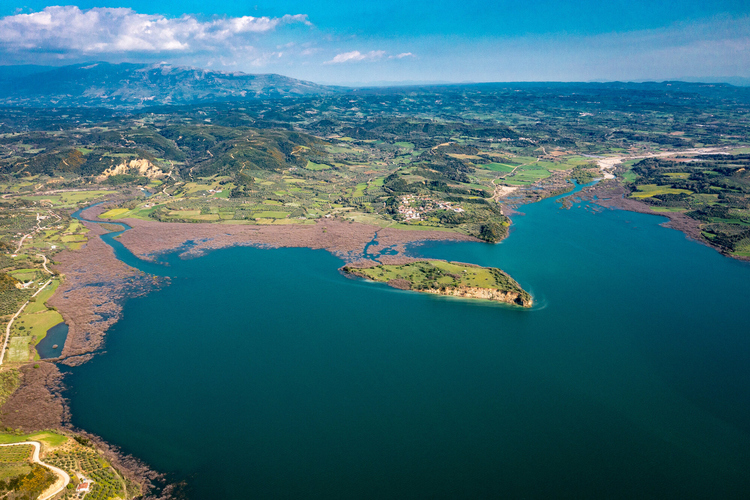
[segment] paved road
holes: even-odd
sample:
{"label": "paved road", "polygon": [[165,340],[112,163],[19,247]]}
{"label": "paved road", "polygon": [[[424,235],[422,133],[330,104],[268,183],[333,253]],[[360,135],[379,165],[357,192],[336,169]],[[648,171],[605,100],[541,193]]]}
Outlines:
{"label": "paved road", "polygon": [[32,458],[33,462],[37,463],[49,469],[58,477],[57,481],[39,496],[37,500],[49,500],[65,489],[70,482],[70,476],[65,471],[61,469],[41,461],[39,457],[40,451],[40,443],[33,441],[18,442],[20,443],[4,444],[0,445],[1,446],[32,445],[35,449]]}

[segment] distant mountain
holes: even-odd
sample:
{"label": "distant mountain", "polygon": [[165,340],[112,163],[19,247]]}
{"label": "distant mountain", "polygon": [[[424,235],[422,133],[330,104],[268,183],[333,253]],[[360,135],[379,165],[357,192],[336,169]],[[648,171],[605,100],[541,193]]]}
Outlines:
{"label": "distant mountain", "polygon": [[377,81],[349,81],[340,83],[340,85],[353,88],[365,88],[388,87],[407,87],[424,86],[447,85],[469,84],[474,82],[455,82],[439,80],[396,80],[392,81],[386,80],[379,80]]}
{"label": "distant mountain", "polygon": [[727,83],[736,86],[746,87],[750,86],[750,78],[744,77],[733,76],[731,77],[690,77],[680,78],[679,80],[687,82],[717,83]]}
{"label": "distant mountain", "polygon": [[0,80],[6,80],[43,72],[54,69],[54,67],[49,66],[27,65],[12,65],[10,66],[0,66]]}
{"label": "distant mountain", "polygon": [[117,64],[99,62],[52,68],[5,66],[0,72],[0,105],[15,106],[49,107],[72,106],[130,108],[163,104],[191,104],[200,102],[221,101],[262,98],[280,98],[288,96],[323,95],[335,92],[336,88],[274,74],[263,74],[229,73],[161,64],[154,65],[125,63]]}

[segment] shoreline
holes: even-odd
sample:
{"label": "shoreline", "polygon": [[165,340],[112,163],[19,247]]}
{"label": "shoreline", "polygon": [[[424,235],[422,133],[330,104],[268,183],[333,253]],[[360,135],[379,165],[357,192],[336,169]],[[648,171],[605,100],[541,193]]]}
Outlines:
{"label": "shoreline", "polygon": [[[401,263],[415,259],[406,253],[406,244],[423,241],[483,241],[467,235],[442,231],[392,229],[352,222],[325,220],[312,225],[288,226],[229,226],[213,224],[170,223],[136,219],[127,219],[121,222],[131,227],[118,237],[119,241],[138,258],[148,261],[161,254],[177,251],[180,258],[195,258],[213,250],[237,246],[255,246],[269,248],[295,247],[300,248],[323,249],[351,264],[368,265],[376,258],[384,263]],[[99,237],[107,232],[102,226],[110,221],[82,222],[90,231],[89,241],[78,250],[67,250],[59,254],[54,269],[66,278],[49,301],[61,314],[69,329],[62,355],[55,361],[72,367],[87,361],[104,345],[106,332],[120,317],[123,301],[130,297],[140,296],[167,283],[169,279],[149,275],[120,261],[115,255],[113,248]],[[104,204],[85,209],[81,214],[85,219],[94,220],[106,210]],[[378,252],[374,255],[363,251],[375,241]],[[387,249],[397,252],[391,255],[380,254]],[[194,242],[189,248],[184,248],[187,242]]]}
{"label": "shoreline", "polygon": [[[138,258],[148,261],[163,253],[177,252],[180,258],[200,257],[209,251],[236,246],[255,246],[267,248],[295,247],[325,250],[341,258],[352,268],[372,266],[378,264],[402,264],[424,260],[407,254],[406,244],[424,241],[483,241],[464,234],[444,231],[395,229],[333,219],[320,219],[314,224],[297,226],[233,225],[149,221],[140,219],[118,220],[131,228],[119,236],[118,240]],[[65,279],[49,301],[62,315],[70,330],[61,357],[53,362],[74,367],[90,360],[105,343],[107,331],[120,317],[124,301],[131,297],[143,295],[165,284],[166,280],[158,280],[118,260],[113,249],[99,237],[107,233],[106,224],[113,222],[102,218],[99,222],[81,222],[90,232],[88,241],[79,250],[67,250],[57,255],[53,269],[65,275]],[[713,248],[701,236],[698,222],[680,213],[654,211],[645,203],[624,197],[625,189],[614,179],[606,179],[568,196],[581,198],[605,207],[667,217],[670,221],[664,225],[681,231],[689,238]],[[40,385],[39,394],[55,406],[47,421],[69,431],[69,407],[60,392],[63,375],[54,364],[43,362],[53,368]],[[116,461],[119,469],[142,484],[149,485],[160,476],[135,458],[121,454],[99,438],[77,429],[75,430],[97,442],[97,447],[124,459]],[[81,216],[94,221],[106,210],[106,203],[83,210]],[[504,210],[539,201],[530,199],[510,207],[503,205]],[[381,254],[384,249],[395,250],[394,256]],[[375,253],[364,253],[367,247]]]}
{"label": "shoreline", "polygon": [[[108,220],[100,222],[81,222],[90,232],[88,241],[78,250],[66,250],[57,255],[52,268],[65,278],[48,302],[59,311],[69,328],[68,336],[60,358],[40,361],[35,369],[31,363],[21,368],[25,380],[3,407],[3,421],[12,422],[15,427],[31,430],[53,428],[86,436],[114,464],[121,473],[148,490],[158,481],[163,498],[169,498],[170,492],[176,485],[166,484],[163,474],[156,472],[135,457],[124,454],[97,436],[71,426],[69,405],[62,393],[64,373],[58,368],[57,363],[72,367],[88,362],[105,345],[108,329],[120,319],[125,299],[147,294],[161,286],[168,285],[168,278],[156,278],[126,264],[117,258],[113,248],[101,239]],[[212,250],[237,246],[257,246],[269,248],[297,247],[326,250],[353,265],[375,263],[364,255],[365,247],[376,240],[378,250],[393,249],[397,255],[377,255],[378,259],[389,263],[419,260],[405,254],[407,244],[420,241],[482,241],[459,233],[381,228],[358,223],[329,220],[305,226],[220,226],[213,224],[168,223],[128,219],[124,223],[131,227],[118,238],[133,254],[147,261],[156,255],[181,249],[188,241],[195,241],[196,245],[178,254],[182,258],[198,257]],[[81,216],[95,221],[105,208],[99,205],[82,211]]]}
{"label": "shoreline", "polygon": [[642,201],[627,197],[628,193],[611,172],[625,161],[638,159],[663,158],[680,155],[694,155],[698,154],[711,155],[730,154],[737,146],[719,146],[715,147],[691,148],[683,150],[669,151],[640,155],[618,156],[610,156],[597,159],[597,163],[605,178],[595,185],[585,189],[578,195],[580,199],[592,202],[605,208],[618,209],[642,214],[662,216],[669,219],[663,226],[680,231],[689,239],[709,247],[726,257],[745,262],[750,261],[750,256],[738,256],[727,252],[704,237],[701,230],[702,222],[689,217],[681,212],[657,211],[650,205]]}
{"label": "shoreline", "polygon": [[80,364],[91,358],[91,353],[100,348],[103,343],[105,333],[119,318],[122,308],[121,302],[126,298],[147,293],[149,289],[157,283],[136,269],[125,264],[115,257],[114,250],[98,237],[107,232],[97,224],[83,222],[89,230],[89,240],[78,250],[67,250],[57,255],[53,269],[66,277],[47,303],[56,308],[69,328],[68,335],[62,352],[57,362],[70,366]]}
{"label": "shoreline", "polygon": [[483,241],[460,233],[432,230],[412,230],[385,228],[354,222],[348,222],[331,219],[308,225],[288,226],[232,226],[209,224],[171,223],[145,221],[140,219],[128,219],[126,223],[132,227],[119,237],[120,242],[137,256],[145,259],[163,253],[176,250],[191,240],[194,246],[180,253],[180,257],[195,257],[211,250],[233,246],[255,245],[273,248],[296,247],[326,250],[346,261],[352,261],[362,258],[366,246],[376,240],[378,249],[391,248],[400,254],[405,253],[405,245],[419,241]]}
{"label": "shoreline", "polygon": [[[137,257],[148,261],[160,254],[177,251],[181,258],[199,257],[209,251],[236,246],[256,246],[270,248],[296,247],[326,250],[344,260],[351,268],[368,267],[378,264],[402,264],[424,260],[407,254],[406,244],[424,241],[482,241],[468,235],[442,231],[395,229],[329,219],[317,221],[315,225],[285,226],[233,226],[212,224],[168,223],[138,219],[127,219],[120,221],[131,227],[117,239]],[[69,366],[77,366],[90,360],[105,343],[107,330],[120,319],[124,301],[131,297],[144,295],[165,284],[166,280],[158,280],[120,261],[115,255],[113,248],[99,237],[109,232],[104,228],[109,221],[103,218],[100,222],[81,222],[90,231],[88,241],[79,250],[67,250],[57,255],[52,268],[66,277],[48,302],[60,312],[69,328],[68,338],[60,358],[52,361]],[[118,470],[146,488],[153,487],[154,481],[163,482],[163,477],[136,458],[123,454],[98,437],[69,426],[70,412],[67,402],[61,393],[63,373],[54,364],[45,361],[40,363],[45,376],[23,384],[3,409],[16,412],[14,421],[24,428],[57,428],[82,434],[91,439],[117,466]],[[668,217],[670,221],[667,225],[683,232],[691,239],[712,246],[701,239],[697,222],[683,214],[654,212],[647,204],[624,197],[625,189],[615,180],[604,180],[569,196],[588,200],[605,207]],[[80,215],[90,220],[96,220],[105,210],[106,203],[85,209]],[[39,401],[45,401],[47,406],[33,417],[23,410],[38,409]],[[373,254],[363,252],[374,242],[376,261],[372,260]],[[395,256],[380,254],[385,249],[396,250]],[[185,244],[192,241],[193,245],[185,249]]]}
{"label": "shoreline", "polygon": [[600,206],[604,208],[615,209],[644,214],[664,217],[668,219],[663,225],[681,232],[690,240],[713,249],[723,256],[744,262],[750,262],[750,257],[738,256],[727,253],[721,248],[712,244],[701,235],[700,222],[680,212],[663,212],[653,210],[651,206],[641,201],[625,197],[628,193],[626,189],[614,179],[601,181],[595,185],[584,189],[573,196]]}
{"label": "shoreline", "polygon": [[[177,252],[180,258],[194,258],[213,250],[235,246],[255,246],[265,248],[280,248],[289,247],[323,249],[340,258],[350,267],[366,267],[378,264],[405,264],[419,259],[408,254],[406,247],[409,243],[425,241],[483,241],[463,233],[431,230],[395,229],[336,219],[319,219],[315,224],[297,225],[224,225],[205,223],[162,222],[130,218],[119,221],[131,227],[118,237],[118,241],[140,259],[150,261],[162,253]],[[69,327],[68,341],[58,362],[71,366],[86,362],[103,343],[107,329],[118,320],[122,307],[121,302],[128,297],[142,295],[166,281],[149,276],[117,259],[112,248],[98,237],[107,233],[105,226],[112,221],[98,217],[107,210],[108,201],[82,210],[81,216],[94,222],[82,222],[90,231],[91,238],[81,249],[60,253],[56,270],[66,275],[65,285],[58,289],[49,302],[58,309]],[[609,178],[561,198],[565,200],[577,197],[604,207],[666,217],[670,220],[664,225],[683,232],[688,238],[715,249],[725,256],[745,261],[750,259],[727,254],[701,237],[700,222],[678,212],[656,212],[647,203],[624,197],[628,193],[615,178]],[[613,168],[627,157],[607,157],[600,160],[600,169]],[[502,205],[516,216],[519,206],[539,201],[530,199],[518,204]],[[677,150],[638,157],[669,156],[687,152]],[[719,148],[704,148],[688,152],[718,152]],[[385,249],[392,250],[395,254],[382,254]],[[500,241],[510,236],[508,231]],[[85,261],[85,265],[76,264]]]}
{"label": "shoreline", "polygon": [[96,452],[107,460],[121,476],[138,485],[145,494],[154,487],[155,483],[169,487],[166,483],[164,475],[155,471],[139,459],[123,452],[117,447],[111,445],[98,436],[74,427],[70,423],[71,414],[68,403],[63,394],[66,388],[63,381],[65,375],[55,363],[42,360],[19,367],[21,378],[20,385],[3,404],[0,415],[5,426],[15,431],[9,434],[22,435],[49,431],[72,438],[82,437],[89,441]]}

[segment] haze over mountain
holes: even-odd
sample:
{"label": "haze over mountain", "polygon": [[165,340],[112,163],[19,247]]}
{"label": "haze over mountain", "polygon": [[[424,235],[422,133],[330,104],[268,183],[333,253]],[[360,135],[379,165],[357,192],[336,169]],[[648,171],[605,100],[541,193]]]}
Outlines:
{"label": "haze over mountain", "polygon": [[98,62],[52,68],[28,66],[6,66],[0,72],[0,104],[22,106],[77,106],[134,107],[156,104],[189,104],[198,102],[329,94],[334,92],[335,88],[274,74],[248,74],[240,72],[231,73],[162,64],[153,65],[125,63],[115,64]]}
{"label": "haze over mountain", "polygon": [[403,91],[404,87],[412,87],[414,91],[427,92],[442,87],[501,87],[511,89],[557,89],[574,87],[585,92],[608,89],[695,93],[718,96],[728,91],[735,97],[746,96],[747,91],[735,89],[730,92],[731,84],[719,83],[721,79],[695,79],[691,81],[652,82],[526,82],[462,83],[415,81],[361,83],[350,87],[324,85],[276,74],[249,74],[241,72],[225,72],[165,64],[90,62],[59,67],[32,65],[0,66],[0,106],[59,107],[98,107],[118,109],[132,109],[158,105],[183,105],[213,102],[328,95],[341,92],[390,94]]}

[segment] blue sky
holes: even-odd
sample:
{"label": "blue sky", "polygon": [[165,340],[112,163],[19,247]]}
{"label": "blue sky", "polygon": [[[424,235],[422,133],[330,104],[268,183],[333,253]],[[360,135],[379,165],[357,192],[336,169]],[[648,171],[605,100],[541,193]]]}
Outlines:
{"label": "blue sky", "polygon": [[687,77],[750,76],[750,4],[747,0],[685,1],[598,0],[520,2],[463,0],[433,1],[322,2],[290,0],[245,2],[192,0],[154,2],[142,0],[107,3],[84,0],[63,7],[37,0],[0,0],[0,64],[39,63],[56,65],[95,60],[165,62],[231,71],[274,72],[325,83],[396,81],[660,80]]}

